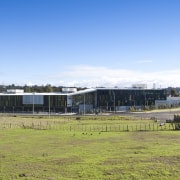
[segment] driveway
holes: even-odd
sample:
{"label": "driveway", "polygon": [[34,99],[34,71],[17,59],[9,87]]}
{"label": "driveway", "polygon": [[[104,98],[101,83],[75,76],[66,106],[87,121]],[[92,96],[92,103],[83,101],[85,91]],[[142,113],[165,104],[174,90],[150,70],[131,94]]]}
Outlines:
{"label": "driveway", "polygon": [[138,118],[145,119],[156,119],[161,121],[172,120],[174,119],[174,115],[176,114],[180,114],[180,109],[175,109],[171,110],[155,111],[137,112],[124,112],[120,113],[121,115],[126,116],[134,116]]}

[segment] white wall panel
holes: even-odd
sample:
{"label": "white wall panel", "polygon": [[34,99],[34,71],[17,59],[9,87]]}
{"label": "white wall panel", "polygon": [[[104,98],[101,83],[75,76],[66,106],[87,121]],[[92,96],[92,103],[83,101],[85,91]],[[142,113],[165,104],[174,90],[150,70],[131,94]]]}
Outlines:
{"label": "white wall panel", "polygon": [[39,104],[43,105],[44,104],[44,100],[43,95],[23,95],[23,104]]}

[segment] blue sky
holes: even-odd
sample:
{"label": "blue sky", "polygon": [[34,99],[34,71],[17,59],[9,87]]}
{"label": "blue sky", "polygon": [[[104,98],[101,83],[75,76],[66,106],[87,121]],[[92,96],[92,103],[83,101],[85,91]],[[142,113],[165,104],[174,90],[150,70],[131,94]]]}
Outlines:
{"label": "blue sky", "polygon": [[0,0],[0,84],[33,85],[44,85],[48,84],[55,85],[92,87],[101,86],[113,86],[126,87],[136,83],[146,83],[150,89],[155,82],[157,87],[180,86],[180,1],[178,0]]}

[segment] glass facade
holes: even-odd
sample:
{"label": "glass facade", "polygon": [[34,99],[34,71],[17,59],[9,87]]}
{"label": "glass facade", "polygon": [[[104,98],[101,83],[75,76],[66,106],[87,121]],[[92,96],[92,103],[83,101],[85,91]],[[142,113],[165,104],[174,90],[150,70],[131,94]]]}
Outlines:
{"label": "glass facade", "polygon": [[18,96],[13,95],[3,96],[5,95],[1,96],[0,94],[0,112],[12,112],[16,110],[20,110],[22,105],[22,96],[16,95]]}
{"label": "glass facade", "polygon": [[120,109],[120,107],[127,107],[137,106],[141,107],[150,106],[154,106],[155,104],[155,100],[166,100],[166,92],[165,90],[143,89],[105,89],[101,88],[103,89],[97,89],[93,92],[84,94],[73,95],[72,100],[73,104],[72,106],[73,112],[77,112],[82,111],[83,107],[85,112],[89,111],[89,109],[85,108],[89,106],[87,105],[92,105],[92,111],[96,112],[105,111],[114,111]]}
{"label": "glass facade", "polygon": [[[99,88],[88,92],[84,91],[72,94],[70,93],[68,96],[64,94],[41,94],[39,93],[26,95],[28,94],[24,93],[22,95],[12,94],[0,94],[0,112],[5,112],[10,113],[14,112],[29,113],[49,112],[60,113],[68,112],[81,113],[88,113],[104,111],[115,111],[123,107],[130,107],[134,106],[135,107],[139,106],[143,107],[148,106],[155,106],[155,100],[166,100],[166,89],[119,89],[115,88],[113,89]],[[70,105],[66,103],[69,96],[70,100]]]}
{"label": "glass facade", "polygon": [[45,112],[65,112],[66,109],[67,95],[41,95],[41,96],[37,94],[35,95],[19,95],[13,94],[15,95],[11,95],[5,94],[7,95],[0,95],[0,112],[13,113],[11,112],[27,113],[36,112],[34,113]]}
{"label": "glass facade", "polygon": [[97,107],[98,107],[104,110],[112,110],[114,111],[116,107],[125,106],[131,107],[132,106],[154,106],[155,104],[155,100],[166,100],[166,91],[164,90],[157,90],[149,89],[151,90],[145,89],[107,89],[103,90],[99,89],[98,91],[97,89]]}
{"label": "glass facade", "polygon": [[[95,99],[96,95],[96,92],[95,91],[93,92],[85,93],[74,95],[72,97],[72,106],[70,111],[75,113],[79,113],[84,111],[88,112],[86,111],[93,111],[95,103],[96,97]],[[91,107],[91,110],[88,108]]]}

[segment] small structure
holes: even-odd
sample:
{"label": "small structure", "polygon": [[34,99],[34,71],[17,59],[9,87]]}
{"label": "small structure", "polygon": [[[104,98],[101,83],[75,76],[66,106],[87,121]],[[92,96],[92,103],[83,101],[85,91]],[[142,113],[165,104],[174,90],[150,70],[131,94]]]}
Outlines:
{"label": "small structure", "polygon": [[165,106],[171,107],[176,105],[179,106],[180,104],[180,97],[172,97],[170,96],[165,99],[167,100],[155,100],[155,105],[159,107],[160,106],[164,105]]}
{"label": "small structure", "polygon": [[77,92],[77,88],[69,87],[63,87],[62,90],[63,93],[72,93]]}
{"label": "small structure", "polygon": [[180,123],[180,115],[174,115],[174,122],[176,123]]}
{"label": "small structure", "polygon": [[173,121],[175,125],[175,130],[180,130],[180,115],[174,115],[174,121]]}
{"label": "small structure", "polygon": [[132,84],[132,88],[143,89],[147,89],[147,84]]}
{"label": "small structure", "polygon": [[24,90],[22,89],[7,89],[7,94],[13,94],[24,93]]}

